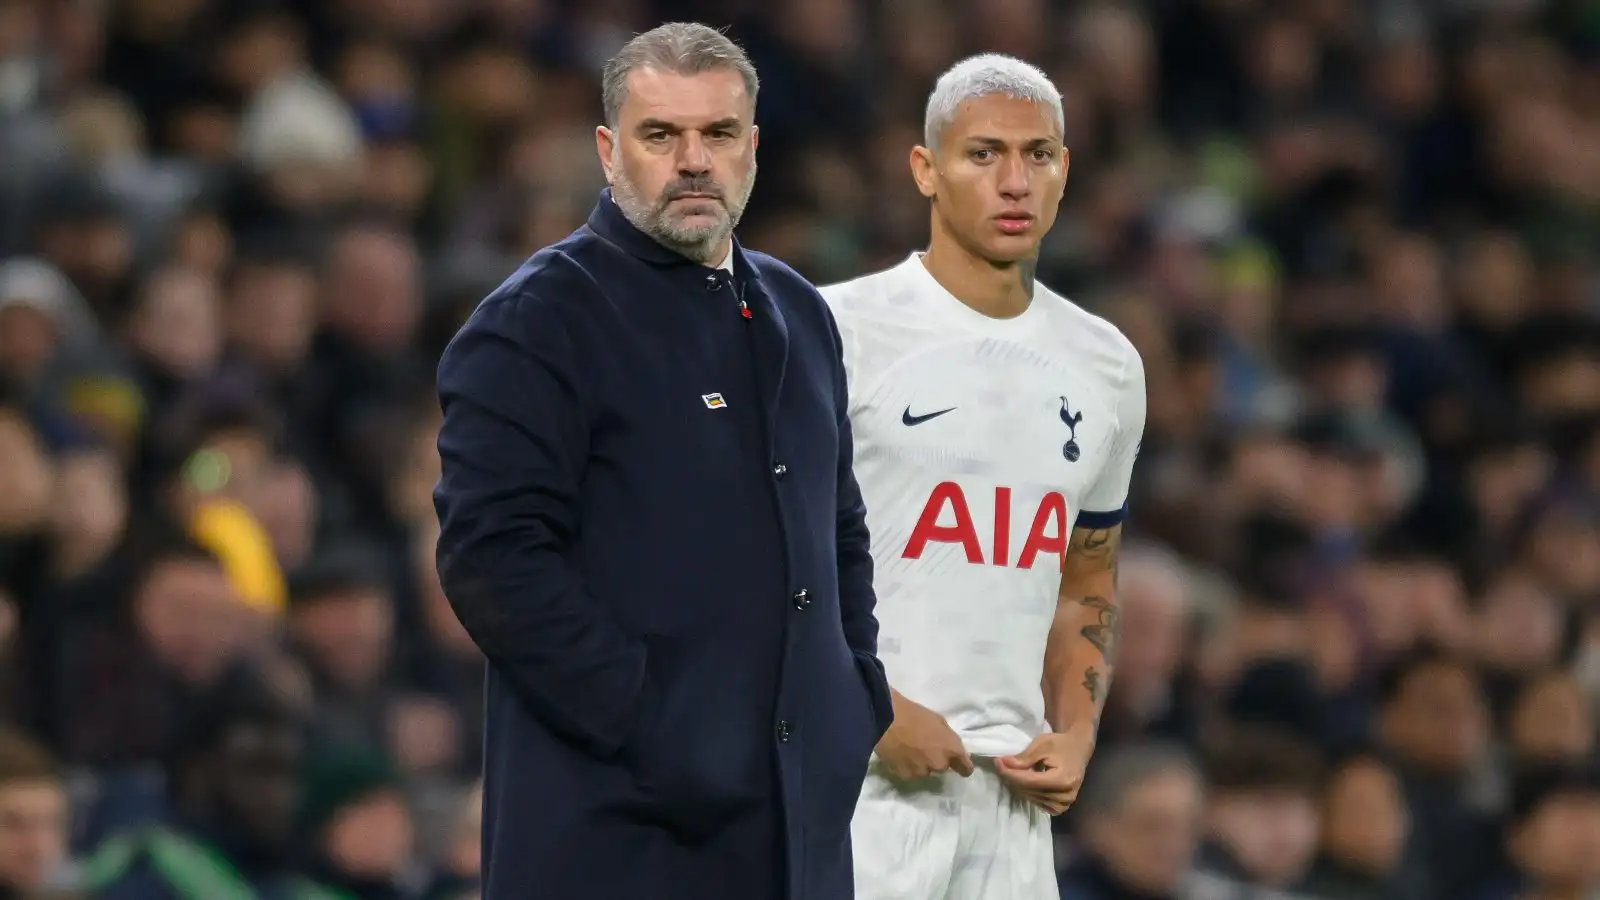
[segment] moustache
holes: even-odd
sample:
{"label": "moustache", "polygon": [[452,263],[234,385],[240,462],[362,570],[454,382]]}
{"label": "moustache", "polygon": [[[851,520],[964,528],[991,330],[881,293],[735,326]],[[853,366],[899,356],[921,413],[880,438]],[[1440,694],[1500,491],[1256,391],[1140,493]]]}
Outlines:
{"label": "moustache", "polygon": [[694,195],[712,199],[725,204],[725,194],[721,186],[709,181],[680,181],[667,187],[662,193],[661,202],[665,204],[687,196]]}

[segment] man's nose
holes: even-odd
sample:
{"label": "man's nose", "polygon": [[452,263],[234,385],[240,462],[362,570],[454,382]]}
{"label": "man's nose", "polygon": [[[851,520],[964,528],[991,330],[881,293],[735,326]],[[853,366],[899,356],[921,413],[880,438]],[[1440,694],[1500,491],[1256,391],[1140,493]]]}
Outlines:
{"label": "man's nose", "polygon": [[1005,159],[1001,168],[998,188],[1001,193],[1009,198],[1018,198],[1026,196],[1030,192],[1029,173],[1028,168],[1023,159],[1012,156]]}
{"label": "man's nose", "polygon": [[701,176],[709,173],[711,166],[711,156],[704,140],[697,134],[689,134],[679,143],[678,166],[681,174],[691,176]]}

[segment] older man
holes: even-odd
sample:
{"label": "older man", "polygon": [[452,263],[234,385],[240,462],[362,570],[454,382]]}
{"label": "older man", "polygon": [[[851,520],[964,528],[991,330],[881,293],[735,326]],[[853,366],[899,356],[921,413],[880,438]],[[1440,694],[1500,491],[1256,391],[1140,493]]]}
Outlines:
{"label": "older man", "polygon": [[484,896],[490,900],[688,898],[695,900],[852,897],[849,819],[873,746],[892,716],[886,681],[875,655],[877,629],[863,506],[853,475],[840,339],[821,296],[790,268],[731,239],[755,179],[757,76],[743,52],[718,31],[699,25],[667,24],[634,39],[606,66],[598,153],[609,184],[584,227],[533,257],[480,305],[446,352],[438,374],[442,404],[439,569],[446,595],[489,661],[484,827]]}

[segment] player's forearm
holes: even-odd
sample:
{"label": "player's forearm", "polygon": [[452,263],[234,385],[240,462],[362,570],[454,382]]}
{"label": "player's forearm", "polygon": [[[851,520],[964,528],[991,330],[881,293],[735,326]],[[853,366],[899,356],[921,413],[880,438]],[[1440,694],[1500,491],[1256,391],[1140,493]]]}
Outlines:
{"label": "player's forearm", "polygon": [[1116,571],[1121,535],[1120,524],[1103,528],[1075,527],[1064,559],[1055,617],[1048,637],[1043,688],[1047,720],[1058,733],[1081,728],[1097,729],[1111,682],[1115,660],[1118,625]]}
{"label": "player's forearm", "polygon": [[1043,683],[1046,717],[1053,731],[1060,733],[1086,727],[1097,731],[1101,714],[1109,690],[1114,667],[1117,609],[1115,591],[1107,591],[1103,594],[1062,595],[1047,643]]}

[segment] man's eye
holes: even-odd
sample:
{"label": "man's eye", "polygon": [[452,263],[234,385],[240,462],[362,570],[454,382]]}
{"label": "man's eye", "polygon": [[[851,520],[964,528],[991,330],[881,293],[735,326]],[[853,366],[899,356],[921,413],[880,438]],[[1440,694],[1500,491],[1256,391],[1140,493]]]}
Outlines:
{"label": "man's eye", "polygon": [[988,149],[981,149],[973,151],[970,155],[970,158],[978,162],[983,162],[992,158],[993,151]]}
{"label": "man's eye", "polygon": [[663,131],[655,131],[646,134],[645,138],[646,142],[659,143],[666,141],[669,136]]}

